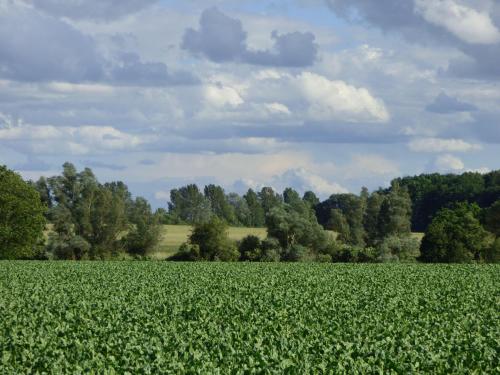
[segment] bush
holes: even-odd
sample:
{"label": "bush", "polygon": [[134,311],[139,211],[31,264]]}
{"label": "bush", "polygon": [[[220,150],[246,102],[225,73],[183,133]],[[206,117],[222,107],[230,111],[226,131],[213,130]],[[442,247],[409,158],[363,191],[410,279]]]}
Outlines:
{"label": "bush", "polygon": [[410,236],[388,236],[382,240],[377,247],[378,252],[377,259],[382,262],[401,261],[407,262],[416,260],[420,255],[420,242],[417,238]]}
{"label": "bush", "polygon": [[190,243],[193,245],[198,245],[200,250],[200,259],[211,261],[217,260],[222,261],[234,261],[239,259],[239,253],[234,244],[228,237],[227,230],[227,223],[216,217],[212,217],[208,222],[196,224],[193,229],[190,239]]}
{"label": "bush", "polygon": [[307,247],[298,244],[294,244],[289,247],[282,253],[281,260],[288,262],[298,262],[311,261],[313,258],[310,251]]}
{"label": "bush", "polygon": [[49,252],[51,253],[55,259],[66,260],[80,260],[88,258],[89,251],[91,247],[89,243],[83,238],[79,236],[65,237],[67,238],[62,237],[58,234],[52,233],[49,238],[49,242],[47,247]]}
{"label": "bush", "polygon": [[261,242],[260,238],[254,235],[248,235],[241,240],[238,248],[240,255],[240,261],[259,261],[262,255],[261,246]]}
{"label": "bush", "polygon": [[282,249],[278,240],[272,237],[268,237],[261,242],[261,256],[260,260],[263,262],[278,262],[280,261]]}
{"label": "bush", "polygon": [[201,259],[200,253],[200,249],[198,245],[191,245],[188,243],[183,243],[180,247],[177,253],[166,259],[169,261],[196,261]]}
{"label": "bush", "polygon": [[490,247],[487,248],[484,253],[484,258],[485,262],[490,263],[500,263],[500,238],[497,238]]}
{"label": "bush", "polygon": [[318,254],[316,258],[316,261],[322,263],[328,263],[332,262],[332,256],[329,254]]}

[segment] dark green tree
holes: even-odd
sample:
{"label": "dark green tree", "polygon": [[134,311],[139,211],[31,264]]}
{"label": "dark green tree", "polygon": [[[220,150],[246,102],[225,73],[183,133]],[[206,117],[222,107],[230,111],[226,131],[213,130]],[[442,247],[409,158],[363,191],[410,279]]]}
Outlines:
{"label": "dark green tree", "polygon": [[411,234],[411,198],[406,188],[401,188],[398,183],[393,183],[389,193],[385,196],[380,209],[378,221],[379,233],[379,237],[382,238],[388,236],[403,236]]}
{"label": "dark green tree", "polygon": [[379,230],[379,217],[381,208],[384,201],[384,195],[374,192],[368,197],[365,210],[363,223],[366,235],[365,239],[367,244],[370,246],[374,246],[375,244],[381,237]]}
{"label": "dark green tree", "polygon": [[484,251],[491,243],[489,239],[491,235],[483,228],[478,218],[480,213],[480,209],[478,205],[474,204],[461,203],[455,205],[451,208],[445,208],[440,210],[429,225],[421,244],[421,260],[425,262],[435,262],[460,263],[480,260]]}
{"label": "dark green tree", "polygon": [[485,210],[484,215],[484,220],[485,228],[489,231],[494,234],[498,237],[500,237],[500,200],[498,200],[490,207]]}
{"label": "dark green tree", "polygon": [[139,197],[135,199],[129,210],[128,217],[129,224],[130,222],[128,233],[124,239],[126,248],[129,253],[143,256],[148,254],[153,250],[160,240],[161,228],[159,224],[159,217],[153,213],[151,207],[145,198]]}
{"label": "dark green tree", "polygon": [[189,238],[191,245],[197,245],[199,249],[199,253],[202,260],[215,261],[213,260],[226,261],[234,261],[239,258],[239,254],[233,242],[229,239],[227,231],[227,224],[222,220],[215,216],[213,216],[209,221],[202,223],[195,224],[193,228],[192,233]]}
{"label": "dark green tree", "polygon": [[44,215],[46,208],[42,203],[38,191],[24,181],[19,175],[8,169],[4,166],[0,166],[0,259],[24,259],[37,257],[39,254],[39,246],[42,239],[45,225],[45,219]]}

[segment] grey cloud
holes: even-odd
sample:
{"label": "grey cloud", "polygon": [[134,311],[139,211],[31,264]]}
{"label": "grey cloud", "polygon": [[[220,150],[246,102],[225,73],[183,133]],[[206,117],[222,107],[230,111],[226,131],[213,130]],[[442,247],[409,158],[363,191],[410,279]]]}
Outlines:
{"label": "grey cloud", "polygon": [[[386,32],[396,33],[402,35],[409,41],[422,44],[448,45],[459,49],[468,57],[464,59],[451,61],[448,69],[442,73],[447,75],[470,78],[483,79],[500,79],[500,65],[498,56],[500,56],[500,44],[481,44],[467,43],[443,29],[428,22],[415,10],[414,0],[326,0],[329,8],[339,16],[354,22],[361,22],[378,28]],[[500,30],[500,4],[495,4],[489,14],[495,26]],[[465,5],[475,6],[475,2],[471,1]]]}
{"label": "grey cloud", "polygon": [[474,105],[461,101],[454,97],[449,96],[442,92],[435,99],[435,100],[426,107],[427,111],[435,113],[445,114],[459,112],[466,112],[475,111],[478,109]]}
{"label": "grey cloud", "polygon": [[309,66],[313,64],[317,55],[317,46],[315,42],[315,36],[311,33],[294,32],[283,34],[273,31],[271,38],[275,41],[272,50],[260,51],[249,50],[246,42],[248,34],[244,31],[240,20],[229,17],[216,8],[208,8],[201,15],[198,30],[190,28],[185,31],[181,47],[196,55],[201,55],[215,62],[234,61],[257,65],[298,67]]}
{"label": "grey cloud", "polygon": [[66,23],[51,17],[42,15],[35,11],[18,7],[13,7],[6,11],[0,12],[0,76],[11,79],[23,81],[62,80],[73,82],[98,80],[103,77],[103,69],[104,61],[99,55],[91,38],[84,35]]}
{"label": "grey cloud", "polygon": [[35,10],[14,6],[0,12],[0,77],[18,81],[34,82],[53,81],[62,81],[75,83],[84,82],[108,82],[112,84],[119,84],[143,86],[155,86],[193,84],[198,82],[197,78],[187,71],[178,71],[170,72],[165,64],[161,62],[142,62],[139,56],[134,53],[123,53],[113,61],[106,58],[98,51],[95,40],[76,29],[67,23],[51,16],[41,14]]}
{"label": "grey cloud", "polygon": [[192,84],[199,83],[199,79],[190,73],[185,71],[170,72],[165,64],[160,62],[142,62],[138,54],[132,53],[123,53],[117,65],[111,70],[111,80],[118,83],[148,86],[154,86]]}
{"label": "grey cloud", "polygon": [[204,55],[211,60],[217,62],[229,61],[237,59],[246,52],[246,40],[247,36],[242,27],[241,21],[232,18],[222,13],[216,8],[209,8],[202,13],[199,23],[199,30],[195,30],[190,28],[185,31],[182,43],[182,48],[186,49],[193,53]]}
{"label": "grey cloud", "polygon": [[158,0],[67,0],[63,1],[59,0],[25,0],[23,1],[49,14],[61,17],[66,17],[74,19],[88,19],[105,20],[117,18],[136,12],[158,2]]}

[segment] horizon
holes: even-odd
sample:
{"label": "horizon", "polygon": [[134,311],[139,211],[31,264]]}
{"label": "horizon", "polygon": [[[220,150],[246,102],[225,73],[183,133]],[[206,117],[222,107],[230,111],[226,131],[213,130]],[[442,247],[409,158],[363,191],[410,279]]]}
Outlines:
{"label": "horizon", "polygon": [[216,0],[203,2],[170,0],[76,1],[64,5],[54,0],[0,0],[0,162],[20,173],[26,179],[59,175],[66,160],[79,168],[90,167],[101,182],[124,180],[133,194],[146,197],[154,207],[165,207],[169,190],[192,182],[200,186],[213,183],[240,194],[247,189],[273,185],[279,192],[289,186],[302,193],[310,189],[323,198],[329,194],[387,187],[393,178],[435,172],[460,174],[469,170],[483,173],[500,168],[498,157],[500,101],[500,3],[490,0],[386,0],[375,3],[367,0],[288,0],[278,1]]}

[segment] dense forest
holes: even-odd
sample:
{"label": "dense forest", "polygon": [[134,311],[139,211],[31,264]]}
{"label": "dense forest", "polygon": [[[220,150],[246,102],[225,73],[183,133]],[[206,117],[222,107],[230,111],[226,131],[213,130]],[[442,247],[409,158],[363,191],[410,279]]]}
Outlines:
{"label": "dense forest", "polygon": [[[147,255],[158,243],[162,224],[193,224],[192,235],[171,260],[316,261],[360,262],[397,261],[456,262],[497,260],[500,244],[500,170],[486,174],[466,173],[459,175],[431,174],[394,179],[389,187],[370,192],[364,187],[359,194],[334,194],[322,202],[312,190],[301,195],[290,187],[280,193],[267,186],[257,191],[250,189],[243,195],[225,192],[221,186],[208,185],[201,189],[193,183],[170,191],[170,202],[154,212],[145,198],[133,198],[124,182],[100,183],[88,167],[79,172],[71,163],[65,163],[61,175],[25,182],[16,174],[4,167],[0,170],[0,258],[45,259],[107,259],[127,254],[140,258]],[[237,243],[228,240],[226,232],[227,226],[266,227],[268,236],[264,241],[251,235]],[[425,232],[422,242],[413,232]]]}

